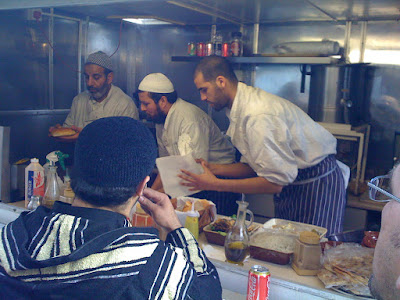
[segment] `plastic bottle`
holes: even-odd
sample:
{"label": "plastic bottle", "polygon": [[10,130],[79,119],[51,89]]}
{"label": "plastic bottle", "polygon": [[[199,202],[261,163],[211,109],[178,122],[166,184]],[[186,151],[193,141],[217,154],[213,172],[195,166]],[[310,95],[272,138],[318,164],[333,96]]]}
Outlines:
{"label": "plastic bottle", "polygon": [[243,55],[243,48],[242,37],[242,33],[240,32],[232,32],[232,39],[230,47],[231,56],[238,57]]}
{"label": "plastic bottle", "polygon": [[222,42],[223,38],[222,35],[218,34],[214,36],[214,55],[218,56],[222,56]]}
{"label": "plastic bottle", "polygon": [[192,204],[192,210],[187,212],[187,215],[185,221],[185,228],[187,228],[193,235],[196,239],[197,241],[199,237],[199,224],[198,222],[199,214],[198,212],[194,210],[194,201]]}
{"label": "plastic bottle", "polygon": [[51,208],[54,204],[54,202],[59,200],[60,194],[60,189],[57,178],[57,167],[53,165],[49,164],[49,172],[47,176],[46,187],[43,203],[46,207]]}
{"label": "plastic bottle", "polygon": [[30,199],[33,195],[37,195],[43,197],[45,189],[44,180],[44,171],[43,167],[39,163],[38,158],[32,158],[30,163],[25,169],[25,209],[29,205]]}

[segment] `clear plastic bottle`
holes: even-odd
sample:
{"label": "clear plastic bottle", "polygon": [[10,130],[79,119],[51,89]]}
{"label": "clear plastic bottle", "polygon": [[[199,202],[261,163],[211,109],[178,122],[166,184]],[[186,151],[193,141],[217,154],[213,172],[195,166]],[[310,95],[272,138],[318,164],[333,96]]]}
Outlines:
{"label": "clear plastic bottle", "polygon": [[243,55],[243,50],[242,33],[240,32],[232,32],[232,39],[230,48],[231,56],[238,57]]}
{"label": "clear plastic bottle", "polygon": [[49,168],[49,172],[47,176],[46,187],[43,203],[46,207],[51,208],[53,207],[55,201],[58,201],[60,196],[60,188],[58,184],[57,175],[57,167],[55,166],[51,166],[50,164]]}
{"label": "clear plastic bottle", "polygon": [[32,196],[35,195],[43,197],[45,189],[44,191],[45,186],[44,181],[44,171],[43,167],[39,164],[39,160],[36,158],[32,158],[30,163],[25,169],[25,207],[27,208],[28,205]]}

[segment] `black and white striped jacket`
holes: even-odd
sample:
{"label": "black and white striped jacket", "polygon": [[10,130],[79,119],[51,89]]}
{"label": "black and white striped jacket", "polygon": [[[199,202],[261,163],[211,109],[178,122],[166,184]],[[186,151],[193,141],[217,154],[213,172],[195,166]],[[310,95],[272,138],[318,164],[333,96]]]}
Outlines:
{"label": "black and white striped jacket", "polygon": [[129,223],[122,215],[109,211],[89,208],[73,207],[58,201],[52,210],[41,207],[32,212],[22,214],[18,219],[4,227],[0,232],[0,299],[203,299],[221,299],[221,286],[216,269],[198,246],[196,241],[187,229],[181,228],[168,234],[166,242],[159,239],[157,230],[153,228],[140,228],[130,227]]}

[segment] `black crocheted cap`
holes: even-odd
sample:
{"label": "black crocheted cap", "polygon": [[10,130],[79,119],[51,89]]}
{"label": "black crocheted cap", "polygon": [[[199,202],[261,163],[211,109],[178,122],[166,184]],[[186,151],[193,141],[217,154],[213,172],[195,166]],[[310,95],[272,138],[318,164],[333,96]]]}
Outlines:
{"label": "black crocheted cap", "polygon": [[80,134],[75,146],[74,164],[72,176],[77,180],[82,180],[94,186],[101,187],[122,187],[135,188],[154,168],[157,151],[155,140],[149,129],[141,122],[128,117],[109,117],[96,120],[85,127]]}

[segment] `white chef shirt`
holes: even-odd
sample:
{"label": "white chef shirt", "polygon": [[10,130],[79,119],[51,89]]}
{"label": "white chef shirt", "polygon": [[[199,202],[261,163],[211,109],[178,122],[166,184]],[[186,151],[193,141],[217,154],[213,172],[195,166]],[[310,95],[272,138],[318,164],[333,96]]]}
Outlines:
{"label": "white chef shirt", "polygon": [[127,116],[138,120],[139,116],[137,108],[132,99],[127,95],[117,86],[112,85],[107,96],[103,101],[99,102],[92,98],[90,93],[87,91],[81,93],[74,97],[70,111],[64,123],[64,126],[68,127],[73,125],[82,128],[95,120],[106,117],[117,116]]}
{"label": "white chef shirt", "polygon": [[328,154],[336,154],[336,138],[321,126],[315,122],[304,112],[289,101],[260,89],[249,86],[239,82],[237,92],[231,110],[227,110],[227,115],[230,120],[230,125],[227,132],[232,142],[242,155],[241,161],[249,164],[257,174],[271,182],[282,185],[287,185],[293,182],[297,176],[298,170],[310,167],[320,163]]}
{"label": "white chef shirt", "polygon": [[235,159],[235,151],[231,143],[223,135],[217,126],[209,116],[202,110],[196,106],[183,100],[178,98],[169,111],[164,124],[156,124],[156,133],[160,157],[172,155],[186,155],[192,152],[193,158],[202,158],[212,163],[217,163],[226,164],[233,163]]}

